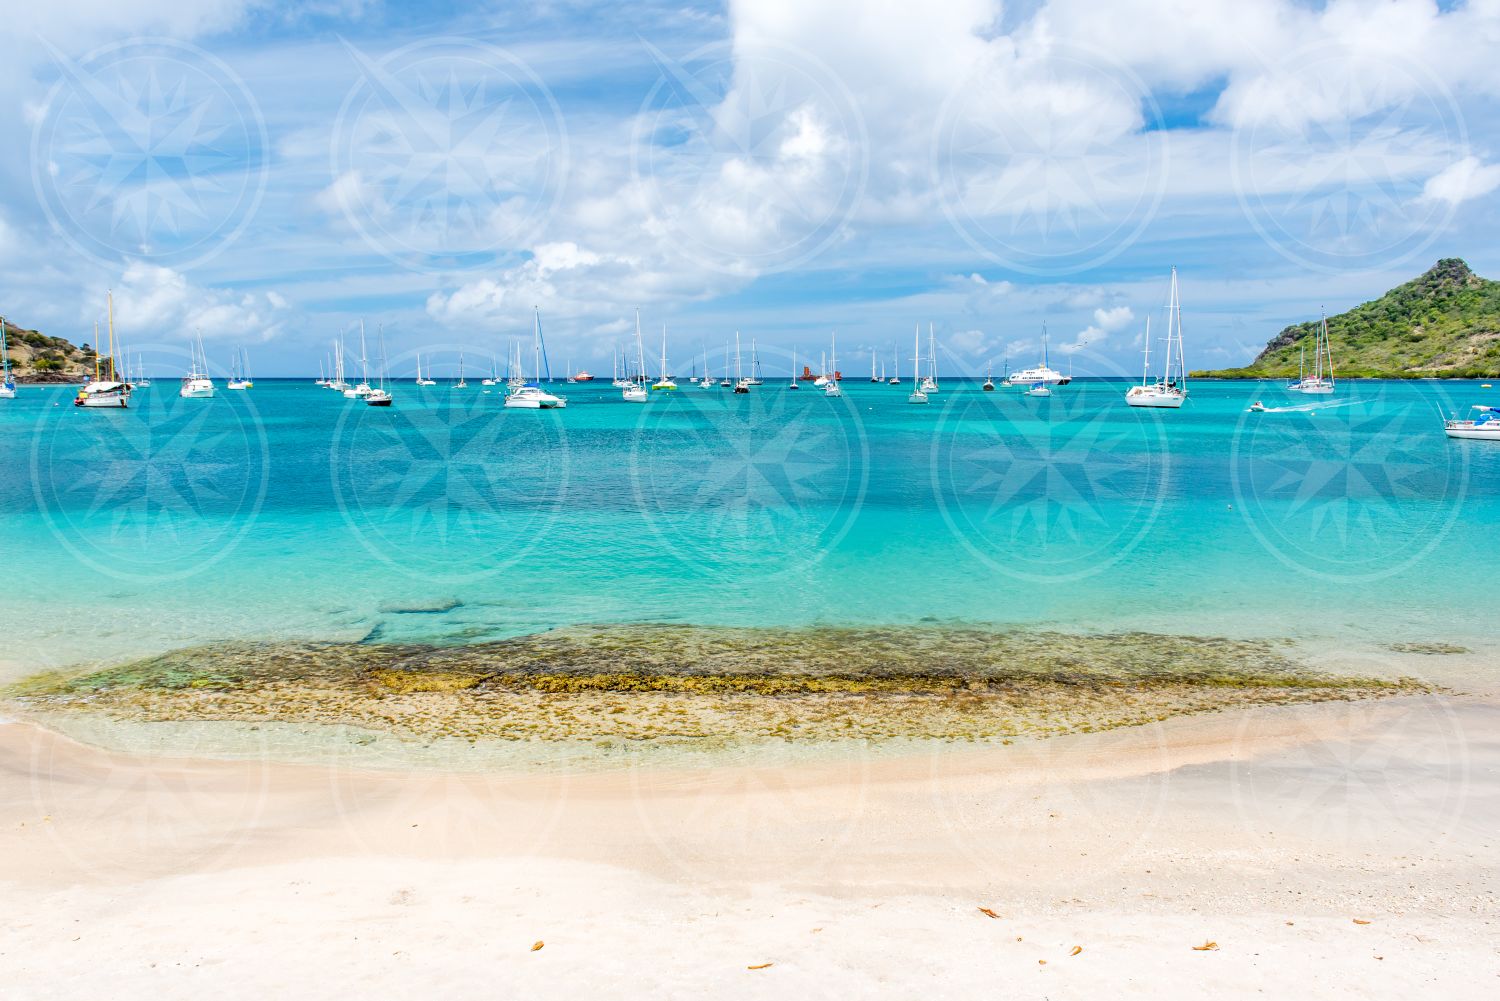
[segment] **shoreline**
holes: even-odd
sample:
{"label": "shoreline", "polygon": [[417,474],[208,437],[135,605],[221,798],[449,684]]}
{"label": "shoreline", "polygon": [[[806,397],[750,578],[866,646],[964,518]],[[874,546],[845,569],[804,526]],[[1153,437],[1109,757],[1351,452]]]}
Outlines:
{"label": "shoreline", "polygon": [[18,996],[38,996],[71,955],[96,959],[69,975],[70,990],[185,998],[201,988],[195,966],[246,995],[279,989],[330,998],[355,987],[374,997],[474,991],[498,982],[536,997],[571,996],[604,978],[622,978],[662,996],[853,989],[883,995],[920,981],[940,990],[973,991],[1003,981],[1014,996],[1154,996],[1177,994],[1400,997],[1434,987],[1457,999],[1487,996],[1500,961],[1493,939],[1500,874],[1491,840],[1500,818],[1500,699],[1423,694],[1378,702],[1249,709],[999,747],[794,763],[741,762],[694,769],[646,766],[603,772],[418,771],[257,760],[223,761],[101,751],[20,721],[0,726],[0,850],[28,862],[0,878],[29,901],[0,962]]}

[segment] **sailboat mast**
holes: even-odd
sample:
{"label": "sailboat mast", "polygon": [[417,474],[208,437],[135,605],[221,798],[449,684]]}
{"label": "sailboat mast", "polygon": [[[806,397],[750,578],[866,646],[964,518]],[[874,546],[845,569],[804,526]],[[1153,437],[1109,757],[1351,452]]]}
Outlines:
{"label": "sailboat mast", "polygon": [[107,308],[109,349],[110,353],[109,362],[110,381],[117,381],[114,360],[115,344],[112,319],[112,289],[107,294]]}

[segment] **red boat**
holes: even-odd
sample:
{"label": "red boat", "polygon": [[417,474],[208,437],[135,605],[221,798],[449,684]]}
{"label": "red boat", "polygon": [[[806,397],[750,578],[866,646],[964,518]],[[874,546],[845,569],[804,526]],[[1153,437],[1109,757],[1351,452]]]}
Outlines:
{"label": "red boat", "polygon": [[593,381],[595,377],[590,373],[585,370],[581,370],[573,376],[573,381],[579,383]]}

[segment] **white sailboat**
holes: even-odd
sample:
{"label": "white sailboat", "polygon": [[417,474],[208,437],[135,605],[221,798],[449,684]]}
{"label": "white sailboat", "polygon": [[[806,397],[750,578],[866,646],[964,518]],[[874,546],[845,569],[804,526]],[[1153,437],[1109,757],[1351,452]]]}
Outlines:
{"label": "white sailboat", "polygon": [[374,391],[368,382],[367,350],[365,332],[362,319],[360,325],[360,380],[358,384],[345,390],[343,394],[346,399],[362,399],[368,396]]}
{"label": "white sailboat", "polygon": [[743,376],[740,340],[740,334],[736,330],[735,341],[735,361],[736,379],[733,392],[737,394],[748,394],[752,382]]}
{"label": "white sailboat", "polygon": [[828,397],[842,397],[842,391],[840,387],[836,354],[836,332],[831,337],[831,346],[832,374],[828,381],[823,387],[824,395]]}
{"label": "white sailboat", "polygon": [[881,381],[877,373],[877,361],[876,354],[873,348],[870,350],[871,366],[871,373],[869,381],[873,384]]}
{"label": "white sailboat", "polygon": [[387,384],[387,370],[388,366],[383,338],[383,323],[378,329],[378,338],[381,368],[380,385],[365,397],[366,404],[375,407],[391,407],[393,398]]}
{"label": "white sailboat", "polygon": [[5,320],[0,316],[0,399],[14,399],[16,392],[16,384],[11,374]]}
{"label": "white sailboat", "polygon": [[122,409],[128,407],[132,387],[128,381],[122,381],[117,378],[115,361],[116,349],[112,318],[112,291],[107,297],[108,335],[108,377],[95,379],[80,389],[74,401],[75,406],[87,408],[105,408]]}
{"label": "white sailboat", "polygon": [[921,371],[920,330],[919,324],[914,335],[913,379],[914,387],[908,398],[908,404],[929,404],[929,399],[928,395],[922,388],[920,375]]}
{"label": "white sailboat", "polygon": [[419,387],[432,386],[436,385],[436,381],[430,378],[430,374],[425,378],[422,369],[422,362],[421,355],[417,355],[415,385]]}
{"label": "white sailboat", "polygon": [[464,352],[461,351],[460,356],[458,380],[449,387],[452,389],[467,389],[467,384],[464,375]]}
{"label": "white sailboat", "polygon": [[1305,355],[1305,349],[1299,356],[1299,377],[1297,381],[1286,386],[1287,391],[1313,395],[1332,395],[1335,390],[1334,370],[1329,341],[1326,313],[1323,314],[1315,338],[1315,354],[1313,374],[1309,377],[1302,372],[1302,359]]}
{"label": "white sailboat", "polygon": [[667,353],[667,330],[665,322],[662,328],[662,334],[659,378],[653,383],[651,389],[659,391],[673,391],[678,388],[676,383],[671,378],[668,372]]}
{"label": "white sailboat", "polygon": [[711,374],[705,347],[702,348],[703,354],[704,374],[699,386],[703,389],[710,389],[715,388],[716,383]]}
{"label": "white sailboat", "polygon": [[899,347],[893,347],[893,363],[892,374],[888,381],[888,385],[900,385],[901,381],[899,374]]}
{"label": "white sailboat", "polygon": [[794,346],[792,350],[792,357],[791,378],[788,386],[788,390],[799,390],[798,375],[796,365],[796,350]]}
{"label": "white sailboat", "polygon": [[535,409],[560,409],[566,407],[566,398],[549,393],[539,388],[544,372],[550,381],[550,370],[546,370],[544,364],[544,351],[539,312],[539,307],[534,307],[534,332],[533,345],[535,381],[523,383],[509,392],[503,404],[508,408]]}
{"label": "white sailboat", "polygon": [[937,362],[935,346],[935,339],[933,333],[933,325],[929,322],[929,340],[928,375],[922,380],[920,388],[924,393],[931,394],[939,391],[937,379]]}
{"label": "white sailboat", "polygon": [[1471,410],[1479,412],[1473,419],[1456,418],[1444,422],[1445,435],[1452,438],[1500,441],[1500,407],[1481,405],[1474,405]]}
{"label": "white sailboat", "polygon": [[248,376],[248,357],[242,349],[236,349],[231,362],[231,374],[226,383],[226,389],[242,391],[253,388],[253,383]]}
{"label": "white sailboat", "polygon": [[[622,394],[622,399],[627,402],[636,403],[646,403],[649,399],[649,393],[646,387],[644,371],[644,352],[640,326],[639,308],[636,308],[636,341],[637,349],[636,372],[627,379]],[[626,369],[630,368],[627,361]]]}
{"label": "white sailboat", "polygon": [[326,384],[326,388],[341,393],[350,388],[345,380],[345,368],[342,335],[334,341],[334,371],[333,378]]}
{"label": "white sailboat", "polygon": [[181,380],[179,394],[180,398],[213,398],[215,391],[215,386],[209,375],[200,329],[197,333],[196,344],[190,344],[191,357],[189,374]]}
{"label": "white sailboat", "polygon": [[1148,316],[1146,326],[1142,384],[1127,391],[1125,400],[1130,406],[1166,409],[1180,409],[1188,396],[1187,377],[1182,346],[1181,313],[1177,274],[1175,266],[1172,270],[1167,317],[1168,328],[1165,340],[1165,362],[1161,376],[1153,381],[1150,371],[1150,322]]}
{"label": "white sailboat", "polygon": [[762,371],[758,356],[758,351],[756,345],[756,340],[752,336],[752,358],[751,375],[748,381],[748,385],[757,387],[763,385]]}

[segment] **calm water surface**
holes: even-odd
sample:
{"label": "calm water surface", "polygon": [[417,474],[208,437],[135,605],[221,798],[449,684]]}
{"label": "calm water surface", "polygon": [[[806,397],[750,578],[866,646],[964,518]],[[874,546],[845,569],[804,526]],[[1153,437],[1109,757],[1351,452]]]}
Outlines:
{"label": "calm water surface", "polygon": [[[908,389],[848,380],[842,400],[772,381],[748,397],[690,386],[633,406],[605,383],[553,387],[570,401],[564,412],[505,411],[500,389],[396,386],[396,407],[375,410],[304,382],[260,380],[253,391],[187,401],[163,378],[121,412],[75,410],[70,388],[23,387],[15,400],[0,401],[0,550],[9,573],[2,599],[7,674],[227,638],[317,637],[467,642],[577,622],[670,621],[783,628],[811,624],[994,623],[1105,630],[1140,628],[1232,636],[1283,636],[1332,645],[1414,641],[1493,642],[1500,627],[1465,601],[1483,597],[1500,531],[1500,445],[1446,440],[1439,419],[1476,403],[1500,404],[1500,393],[1472,383],[1347,383],[1331,401],[1309,401],[1267,384],[1196,382],[1188,407],[1176,413],[1127,409],[1121,383],[1078,382],[1043,400],[951,379],[926,408],[905,403]],[[1255,399],[1274,407],[1317,404],[1315,412],[1245,413]]]}

